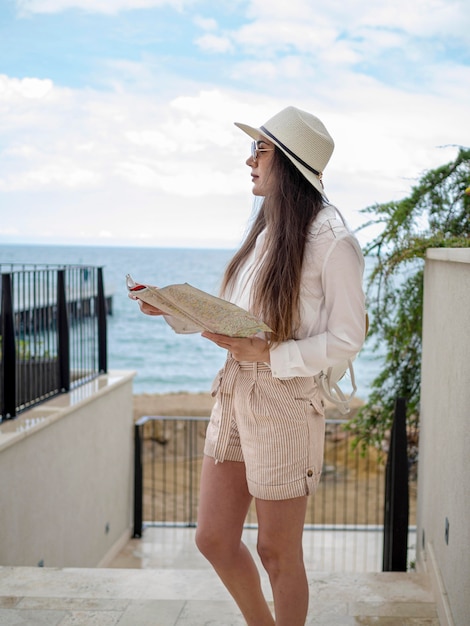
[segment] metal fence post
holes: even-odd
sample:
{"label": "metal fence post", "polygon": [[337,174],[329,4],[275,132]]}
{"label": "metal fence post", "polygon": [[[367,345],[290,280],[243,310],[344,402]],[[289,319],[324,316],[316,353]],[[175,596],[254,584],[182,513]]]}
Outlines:
{"label": "metal fence post", "polygon": [[134,529],[133,538],[142,538],[143,512],[143,479],[142,456],[140,430],[140,426],[137,422],[134,427],[135,436],[134,439],[134,518]]}
{"label": "metal fence post", "polygon": [[390,447],[387,462],[385,484],[384,531],[383,571],[407,571],[408,532],[409,512],[408,458],[407,449],[406,416],[406,398],[396,398],[394,420],[391,432]]}
{"label": "metal fence post", "polygon": [[98,339],[98,365],[100,373],[107,373],[107,315],[105,294],[104,289],[103,270],[100,266],[97,271],[98,281],[97,307]]}
{"label": "metal fence post", "polygon": [[57,320],[58,342],[59,370],[59,387],[62,392],[66,392],[70,391],[70,348],[69,327],[66,297],[65,278],[65,270],[62,269],[57,271]]}
{"label": "metal fence post", "polygon": [[10,419],[16,417],[16,354],[14,317],[12,291],[12,278],[11,274],[2,274],[1,322],[1,353],[2,357],[1,370],[1,417],[4,419]]}

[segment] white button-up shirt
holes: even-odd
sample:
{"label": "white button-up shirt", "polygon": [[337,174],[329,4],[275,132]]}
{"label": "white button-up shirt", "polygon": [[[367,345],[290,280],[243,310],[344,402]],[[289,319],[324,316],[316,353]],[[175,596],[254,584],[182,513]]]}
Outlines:
{"label": "white button-up shirt", "polygon": [[[333,206],[328,205],[319,213],[311,229],[311,235],[306,245],[301,279],[300,302],[300,324],[295,338],[275,345],[270,351],[271,370],[274,377],[283,379],[299,376],[311,376],[355,356],[359,351],[365,339],[365,300],[363,288],[364,261],[361,249],[355,237],[345,226]],[[240,272],[240,276],[229,297],[230,301],[250,311],[250,292],[256,267],[260,260],[265,233],[260,233],[255,248]]]}

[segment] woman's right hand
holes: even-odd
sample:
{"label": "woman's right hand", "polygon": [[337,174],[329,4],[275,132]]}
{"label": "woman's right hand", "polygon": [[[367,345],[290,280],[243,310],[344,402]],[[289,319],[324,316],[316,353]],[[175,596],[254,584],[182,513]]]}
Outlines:
{"label": "woman's right hand", "polygon": [[138,302],[141,312],[147,315],[154,316],[160,316],[165,314],[163,311],[139,299],[137,295],[133,292],[129,292],[128,295],[129,298]]}

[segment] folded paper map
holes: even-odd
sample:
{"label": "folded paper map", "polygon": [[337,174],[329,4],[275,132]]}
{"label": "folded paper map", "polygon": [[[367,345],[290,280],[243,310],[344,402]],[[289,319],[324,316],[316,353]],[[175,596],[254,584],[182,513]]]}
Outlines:
{"label": "folded paper map", "polygon": [[141,300],[182,321],[174,330],[179,333],[194,333],[206,331],[233,337],[248,337],[261,332],[272,332],[269,327],[250,313],[234,304],[193,287],[189,283],[169,285],[161,288],[137,283],[127,274],[126,281],[128,290]]}

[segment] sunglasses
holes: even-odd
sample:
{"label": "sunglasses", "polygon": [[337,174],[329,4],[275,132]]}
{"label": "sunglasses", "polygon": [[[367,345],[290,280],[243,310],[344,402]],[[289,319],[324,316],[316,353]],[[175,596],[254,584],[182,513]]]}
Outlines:
{"label": "sunglasses", "polygon": [[257,161],[259,157],[259,153],[262,152],[272,151],[275,149],[273,148],[259,148],[258,146],[258,142],[254,140],[251,144],[251,156],[254,161]]}

